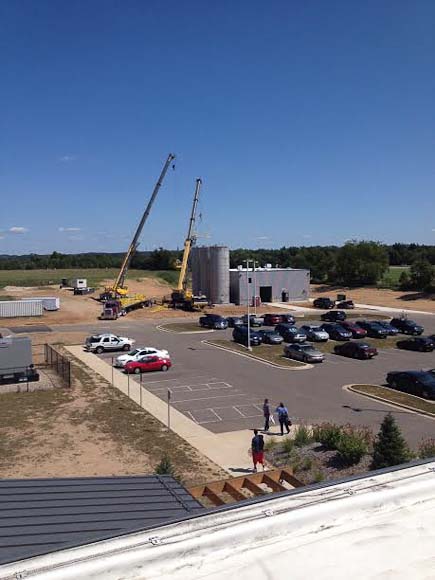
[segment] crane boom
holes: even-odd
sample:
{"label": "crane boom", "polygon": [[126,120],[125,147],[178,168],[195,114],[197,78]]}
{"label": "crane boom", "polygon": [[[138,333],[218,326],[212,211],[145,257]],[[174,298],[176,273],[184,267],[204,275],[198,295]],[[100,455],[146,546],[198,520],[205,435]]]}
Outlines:
{"label": "crane boom", "polygon": [[168,156],[158,180],[155,185],[153,192],[141,219],[131,243],[123,260],[121,268],[112,290],[116,296],[118,289],[124,287],[125,278],[132,258],[139,244],[139,239],[145,223],[150,213],[151,209],[171,162],[176,158],[171,152]]}
{"label": "crane boom", "polygon": [[182,262],[177,287],[177,291],[185,290],[187,266],[191,248],[195,241],[194,227],[196,218],[196,211],[198,203],[200,190],[202,183],[201,179],[197,177],[193,202],[187,236],[184,243],[184,249]]}

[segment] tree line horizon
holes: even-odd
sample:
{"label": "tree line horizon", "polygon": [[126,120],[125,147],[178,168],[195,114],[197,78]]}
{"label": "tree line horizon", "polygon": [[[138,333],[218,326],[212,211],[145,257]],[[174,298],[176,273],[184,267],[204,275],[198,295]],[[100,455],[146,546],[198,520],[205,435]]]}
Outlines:
{"label": "tree line horizon", "polygon": [[[278,249],[252,249],[242,248],[230,250],[230,267],[235,268],[247,259],[254,260],[261,266],[268,264],[274,266],[310,269],[312,283],[341,284],[348,286],[376,285],[386,274],[390,266],[410,266],[409,271],[402,271],[394,286],[404,289],[424,290],[431,291],[435,283],[435,246],[431,245],[397,243],[388,245],[373,241],[350,241],[341,246],[284,246]],[[0,270],[70,269],[120,268],[124,253],[116,252],[110,253],[92,252],[73,254],[65,254],[55,251],[50,254],[0,255]],[[182,256],[182,250],[169,250],[162,247],[151,251],[139,251],[134,255],[130,268],[142,270],[173,270]]]}

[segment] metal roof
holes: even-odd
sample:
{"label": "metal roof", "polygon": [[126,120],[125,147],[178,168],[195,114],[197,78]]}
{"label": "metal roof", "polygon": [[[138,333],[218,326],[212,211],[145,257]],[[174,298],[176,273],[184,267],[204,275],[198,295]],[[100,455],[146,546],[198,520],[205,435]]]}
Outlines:
{"label": "metal roof", "polygon": [[37,479],[10,479],[0,480],[0,565],[66,548],[78,546],[99,540],[112,538],[127,533],[144,529],[197,513],[204,508],[171,476],[150,476],[101,477],[81,478]]}

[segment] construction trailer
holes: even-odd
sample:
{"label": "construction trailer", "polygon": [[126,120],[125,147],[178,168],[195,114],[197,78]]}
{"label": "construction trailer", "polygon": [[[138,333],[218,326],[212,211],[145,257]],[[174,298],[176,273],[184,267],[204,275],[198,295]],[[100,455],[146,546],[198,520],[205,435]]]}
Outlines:
{"label": "construction trailer", "polygon": [[39,375],[33,366],[31,338],[25,337],[5,336],[7,337],[0,337],[0,384],[6,384],[22,382],[30,382],[39,380]]}
{"label": "construction trailer", "polygon": [[42,316],[43,312],[43,300],[38,298],[38,299],[17,300],[5,301],[0,301],[0,318],[12,318],[21,317]]}
{"label": "construction trailer", "polygon": [[229,270],[230,288],[230,299],[232,303],[240,305],[250,303],[262,303],[285,302],[305,301],[309,299],[310,283],[310,271],[306,269],[278,268],[274,268],[269,264],[264,267],[247,269],[241,266],[236,269]]}

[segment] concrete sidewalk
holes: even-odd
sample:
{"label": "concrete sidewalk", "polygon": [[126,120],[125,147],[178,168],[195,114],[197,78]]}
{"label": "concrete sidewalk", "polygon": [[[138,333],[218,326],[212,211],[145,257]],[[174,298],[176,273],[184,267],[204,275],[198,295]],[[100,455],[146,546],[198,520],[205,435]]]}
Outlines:
{"label": "concrete sidewalk", "polygon": [[[211,432],[191,420],[172,406],[170,413],[171,429],[200,452],[232,475],[240,475],[252,470],[252,462],[249,451],[253,434],[251,430],[246,430],[217,434]],[[151,393],[146,388],[146,380],[142,386],[121,371],[114,368],[109,364],[95,355],[85,351],[82,346],[65,346],[68,351],[111,384],[115,387],[156,418],[163,424],[167,425],[168,417],[168,408],[167,403]]]}

